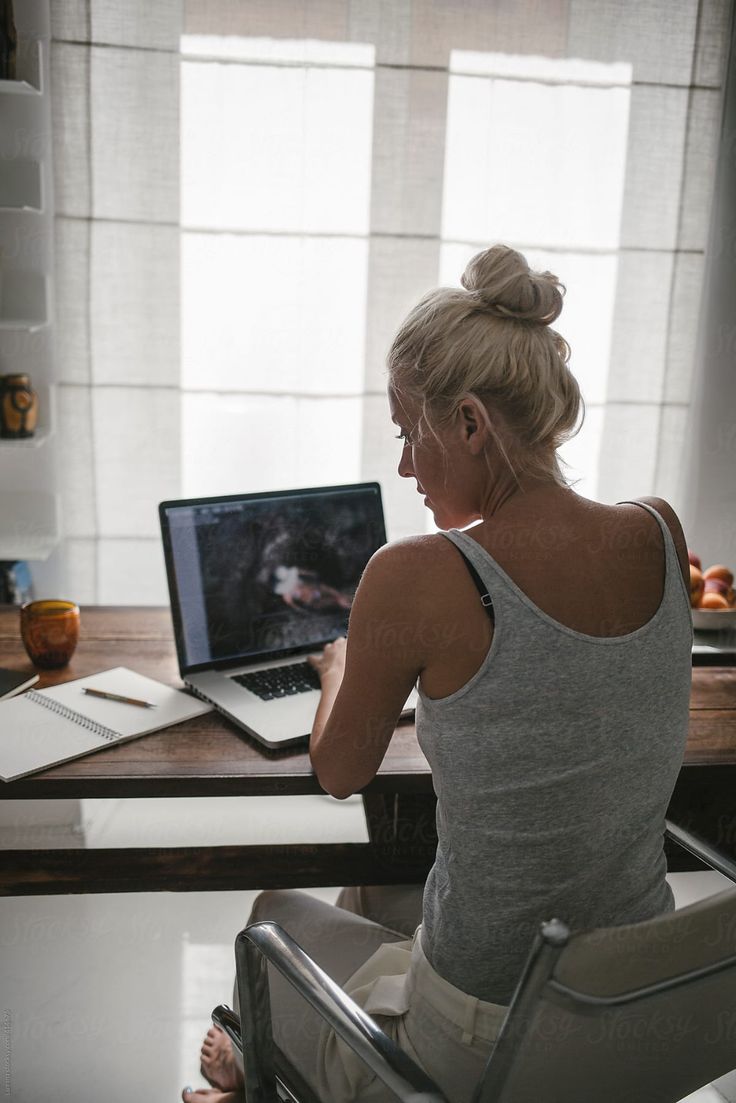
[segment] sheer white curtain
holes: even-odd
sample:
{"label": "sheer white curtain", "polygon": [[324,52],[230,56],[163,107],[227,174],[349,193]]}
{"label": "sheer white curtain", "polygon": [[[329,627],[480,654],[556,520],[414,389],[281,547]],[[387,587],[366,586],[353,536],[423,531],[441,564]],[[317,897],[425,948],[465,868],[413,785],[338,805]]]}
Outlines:
{"label": "sheer white curtain", "polygon": [[86,602],[166,602],[155,504],[163,498],[372,479],[382,482],[391,538],[424,529],[427,521],[413,488],[395,476],[398,454],[385,404],[383,363],[392,332],[410,305],[430,286],[457,282],[469,255],[495,240],[522,247],[534,264],[554,269],[569,289],[559,327],[569,340],[588,407],[586,424],[564,453],[584,495],[607,501],[655,492],[679,505],[708,221],[718,141],[730,5],[726,0],[475,3],[372,0],[262,4],[220,0],[116,4],[108,0],[53,5],[52,81],[57,223],[57,318],[64,541],[54,560],[68,593]]}

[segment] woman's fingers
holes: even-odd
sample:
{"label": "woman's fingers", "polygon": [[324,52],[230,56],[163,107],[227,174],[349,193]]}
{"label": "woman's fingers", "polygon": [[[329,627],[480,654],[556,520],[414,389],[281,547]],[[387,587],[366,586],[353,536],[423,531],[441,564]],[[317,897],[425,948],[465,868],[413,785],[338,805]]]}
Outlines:
{"label": "woman's fingers", "polygon": [[319,655],[313,655],[307,656],[307,661],[322,675],[335,666],[344,663],[346,641],[346,637],[339,637],[336,640],[325,645],[323,652]]}

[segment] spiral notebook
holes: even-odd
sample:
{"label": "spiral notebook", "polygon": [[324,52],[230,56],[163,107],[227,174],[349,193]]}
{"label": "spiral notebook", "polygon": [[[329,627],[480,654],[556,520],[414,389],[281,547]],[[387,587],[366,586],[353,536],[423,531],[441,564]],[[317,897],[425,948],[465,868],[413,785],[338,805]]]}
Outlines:
{"label": "spiral notebook", "polygon": [[[0,702],[0,779],[9,781],[165,728],[211,711],[211,706],[185,693],[122,667],[118,667],[42,691],[30,690],[21,696]],[[146,708],[84,694],[87,686],[106,692],[149,702],[156,707]]]}

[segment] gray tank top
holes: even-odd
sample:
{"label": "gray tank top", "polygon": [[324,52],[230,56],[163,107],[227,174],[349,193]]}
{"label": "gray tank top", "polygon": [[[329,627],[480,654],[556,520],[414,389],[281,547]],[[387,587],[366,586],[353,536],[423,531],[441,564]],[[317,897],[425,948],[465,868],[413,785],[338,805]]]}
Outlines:
{"label": "gray tank top", "polygon": [[637,922],[674,908],[663,849],[664,817],[683,757],[688,730],[692,634],[690,603],[671,534],[657,510],[637,502],[654,516],[662,529],[666,554],[665,592],[657,612],[644,626],[623,636],[602,638],[579,633],[555,621],[536,606],[473,538],[457,529],[443,533],[473,564],[492,599],[495,625],[491,647],[479,670],[459,691],[435,701],[420,690],[416,716],[417,738],[430,764],[437,798],[438,851],[424,891],[422,939],[424,952],[435,970],[458,988],[481,999],[508,1004],[540,922],[557,916],[575,930]]}

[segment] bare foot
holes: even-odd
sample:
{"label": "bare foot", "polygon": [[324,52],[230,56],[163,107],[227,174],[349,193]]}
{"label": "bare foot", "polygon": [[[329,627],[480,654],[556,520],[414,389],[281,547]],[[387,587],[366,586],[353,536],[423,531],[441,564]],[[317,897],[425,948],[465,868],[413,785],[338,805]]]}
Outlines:
{"label": "bare foot", "polygon": [[183,1090],[182,1095],[183,1103],[242,1103],[243,1097],[242,1093],[238,1092],[226,1092],[224,1093],[212,1088],[194,1090],[188,1087]]}
{"label": "bare foot", "polygon": [[201,1062],[200,1071],[210,1085],[223,1092],[229,1092],[242,1087],[244,1082],[243,1074],[236,1061],[230,1040],[220,1028],[213,1025],[208,1031],[203,1043],[200,1054]]}

